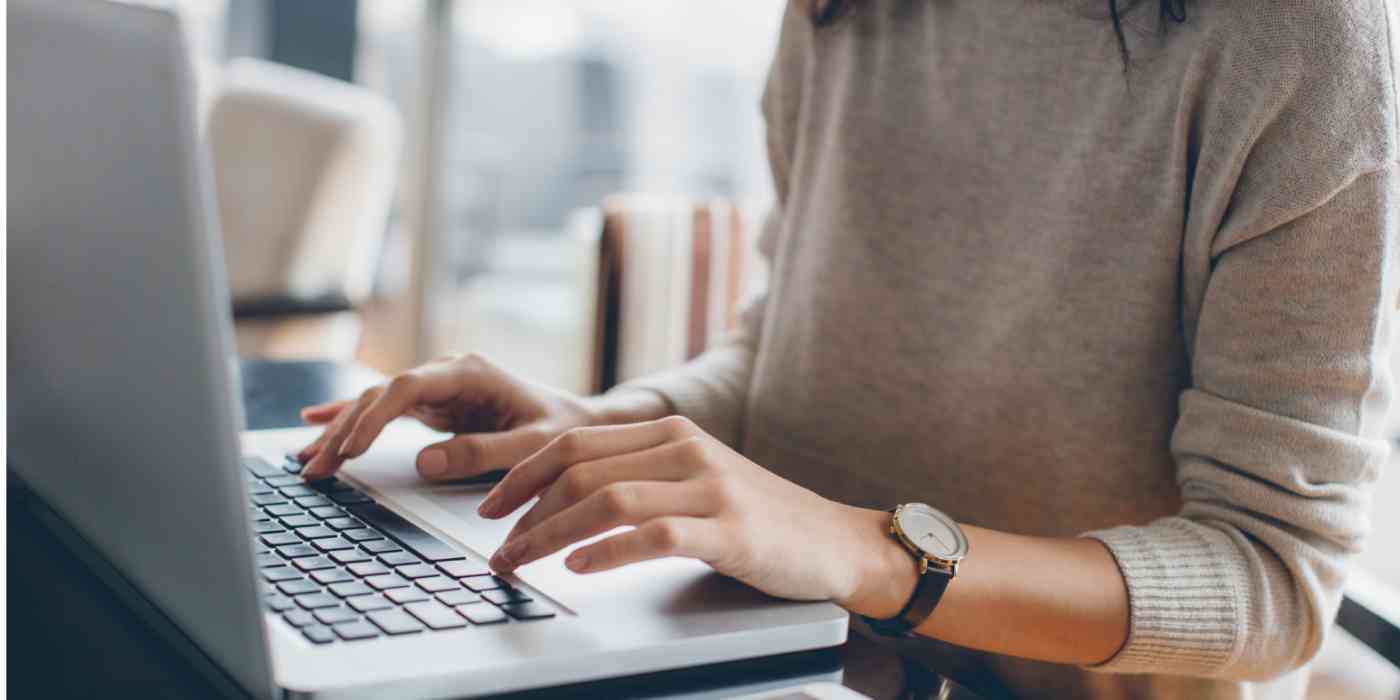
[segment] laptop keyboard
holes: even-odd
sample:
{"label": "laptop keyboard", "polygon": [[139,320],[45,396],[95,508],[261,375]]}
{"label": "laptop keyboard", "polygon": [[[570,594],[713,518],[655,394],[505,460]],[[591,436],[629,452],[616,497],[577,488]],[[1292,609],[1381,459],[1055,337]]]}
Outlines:
{"label": "laptop keyboard", "polygon": [[334,478],[307,484],[298,475],[302,466],[289,456],[281,466],[256,457],[245,457],[246,483],[253,513],[255,561],[260,573],[264,604],[314,644],[346,642],[486,625],[536,621],[555,617],[555,611],[491,572],[484,562],[476,561],[377,503],[347,483]]}

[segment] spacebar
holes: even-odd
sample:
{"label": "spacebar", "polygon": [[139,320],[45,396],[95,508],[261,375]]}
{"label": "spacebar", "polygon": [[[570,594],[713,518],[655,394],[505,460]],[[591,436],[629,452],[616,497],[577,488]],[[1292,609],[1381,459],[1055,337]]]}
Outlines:
{"label": "spacebar", "polygon": [[407,548],[424,560],[434,562],[466,558],[465,555],[393,512],[376,503],[350,505],[347,510]]}

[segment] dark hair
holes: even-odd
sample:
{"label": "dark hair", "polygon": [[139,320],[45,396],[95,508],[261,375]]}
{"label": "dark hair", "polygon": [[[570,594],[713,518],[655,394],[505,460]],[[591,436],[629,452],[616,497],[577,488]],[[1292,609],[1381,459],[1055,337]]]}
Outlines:
{"label": "dark hair", "polygon": [[[807,0],[809,13],[815,25],[819,27],[829,25],[846,14],[859,0]],[[1107,0],[1109,12],[1125,71],[1129,63],[1129,53],[1126,38],[1122,25],[1118,0]],[[1168,19],[1183,24],[1186,19],[1185,0],[1159,0],[1159,13],[1164,31]]]}

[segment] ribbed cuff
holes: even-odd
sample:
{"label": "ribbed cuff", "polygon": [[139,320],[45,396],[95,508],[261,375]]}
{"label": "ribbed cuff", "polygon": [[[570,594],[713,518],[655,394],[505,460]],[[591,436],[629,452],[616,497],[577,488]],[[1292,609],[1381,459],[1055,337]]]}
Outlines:
{"label": "ribbed cuff", "polygon": [[1230,665],[1237,656],[1244,640],[1249,608],[1248,565],[1242,553],[1224,532],[1178,517],[1160,519],[1147,526],[1114,528],[1084,534],[1105,544],[1114,556],[1126,580],[1130,607],[1130,631],[1125,645],[1110,659],[1089,669],[1106,672],[1211,676]]}

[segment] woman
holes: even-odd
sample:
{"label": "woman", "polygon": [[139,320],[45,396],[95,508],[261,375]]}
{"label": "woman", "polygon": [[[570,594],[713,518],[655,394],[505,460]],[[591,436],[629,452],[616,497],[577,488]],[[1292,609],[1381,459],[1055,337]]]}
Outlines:
{"label": "woman", "polygon": [[[689,556],[778,597],[831,600],[870,620],[902,620],[1023,696],[1295,698],[1339,603],[1346,565],[1366,532],[1368,491],[1387,452],[1377,432],[1388,400],[1387,312],[1396,302],[1392,261],[1397,216],[1396,93],[1383,3],[1214,0],[1182,7],[1081,0],[874,0],[788,8],[763,104],[778,203],[759,245],[771,261],[771,285],[727,342],[683,367],[585,399],[530,384],[473,355],[427,364],[354,401],[308,408],[306,419],[331,425],[303,454],[309,478],[324,477],[367,449],[386,422],[405,413],[458,435],[419,454],[417,468],[425,479],[454,479],[514,464],[480,509],[484,517],[500,518],[540,496],[491,561],[506,572],[621,524],[637,527],[575,551],[565,565],[584,574],[661,556]],[[890,507],[926,503],[958,522],[968,550],[940,597],[925,590],[916,552],[889,535]]]}

